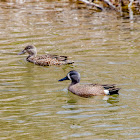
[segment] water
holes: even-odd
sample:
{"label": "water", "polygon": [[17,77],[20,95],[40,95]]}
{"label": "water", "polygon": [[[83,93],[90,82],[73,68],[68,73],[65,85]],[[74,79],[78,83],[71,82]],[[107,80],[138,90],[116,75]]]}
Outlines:
{"label": "water", "polygon": [[[0,79],[0,125],[0,139],[43,139],[47,140],[58,139],[81,139],[86,140],[97,139],[101,140],[106,139],[131,139],[136,140],[140,139],[140,101],[140,76],[139,72],[140,68],[140,20],[139,16],[135,16],[133,21],[121,18],[113,12],[95,12],[90,9],[85,9],[83,5],[78,5],[68,1],[40,1],[29,1],[25,2],[21,1],[14,2],[14,1],[1,2],[0,17]],[[67,91],[67,87],[71,81],[61,82],[57,81],[66,75],[72,69],[79,71],[81,75],[81,83],[114,83],[121,88],[119,96],[104,96],[89,98],[85,98],[79,97]],[[71,59],[76,62],[72,65],[44,67],[35,65],[25,61],[26,55],[17,55],[25,46],[30,44],[36,46],[39,54],[49,53],[56,54],[67,55],[72,57]]]}

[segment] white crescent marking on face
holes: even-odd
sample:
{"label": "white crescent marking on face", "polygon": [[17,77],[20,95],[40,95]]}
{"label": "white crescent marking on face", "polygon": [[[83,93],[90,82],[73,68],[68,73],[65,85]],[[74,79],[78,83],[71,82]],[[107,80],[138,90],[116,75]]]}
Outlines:
{"label": "white crescent marking on face", "polygon": [[70,73],[68,73],[67,76],[69,79],[70,80],[71,80]]}
{"label": "white crescent marking on face", "polygon": [[78,77],[80,78],[80,73],[78,73]]}

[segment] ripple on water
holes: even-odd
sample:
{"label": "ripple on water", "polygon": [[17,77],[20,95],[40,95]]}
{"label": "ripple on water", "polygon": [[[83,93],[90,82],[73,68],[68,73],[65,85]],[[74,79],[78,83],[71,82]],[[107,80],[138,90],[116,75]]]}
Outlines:
{"label": "ripple on water", "polygon": [[[21,99],[26,98],[26,96],[15,96],[15,97],[3,99],[0,99],[0,101],[4,102],[7,101],[15,101]],[[10,91],[11,91],[11,90],[10,89]]]}
{"label": "ripple on water", "polygon": [[93,135],[93,133],[85,132],[81,133],[75,133],[71,135],[63,137],[61,138],[63,139],[74,138],[83,137],[84,135],[84,137],[88,136]]}
{"label": "ripple on water", "polygon": [[49,113],[47,113],[41,112],[43,113],[39,113],[32,115],[35,116],[40,116],[49,115]]}

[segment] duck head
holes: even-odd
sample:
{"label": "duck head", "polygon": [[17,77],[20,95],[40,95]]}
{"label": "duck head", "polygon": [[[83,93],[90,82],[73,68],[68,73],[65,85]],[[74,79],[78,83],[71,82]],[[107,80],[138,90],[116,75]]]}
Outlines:
{"label": "duck head", "polygon": [[66,77],[63,78],[58,81],[71,80],[72,84],[76,84],[80,82],[80,75],[77,71],[73,70],[69,72]]}
{"label": "duck head", "polygon": [[27,53],[26,52],[31,56],[36,56],[37,55],[37,51],[35,46],[29,45],[27,46],[26,46],[24,50],[19,53],[17,54],[19,55]]}

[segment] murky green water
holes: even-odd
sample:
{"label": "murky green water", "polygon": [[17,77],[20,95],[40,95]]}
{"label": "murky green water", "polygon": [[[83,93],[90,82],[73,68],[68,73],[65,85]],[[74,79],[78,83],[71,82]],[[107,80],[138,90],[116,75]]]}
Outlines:
{"label": "murky green water", "polygon": [[[39,139],[43,140],[68,139],[90,140],[95,139],[131,139],[136,140],[140,139],[140,64],[140,19],[138,16],[134,17],[134,21],[130,23],[129,19],[117,18],[114,12],[104,12],[96,13],[88,9],[78,8],[76,4],[65,1],[31,1],[25,2],[20,1],[16,2],[1,2],[0,13],[0,79],[0,140],[11,139],[15,140],[28,139],[34,140]],[[90,98],[81,98],[67,91],[67,87],[70,81],[62,82],[57,81],[66,75],[72,69],[79,71],[81,75],[81,83],[114,83],[121,87],[120,95],[106,98],[102,96]],[[51,53],[71,56],[75,62],[73,65],[45,67],[37,66],[31,63],[25,62],[26,55],[18,56],[17,53],[21,51],[25,46],[31,44],[37,46],[38,54]]]}

